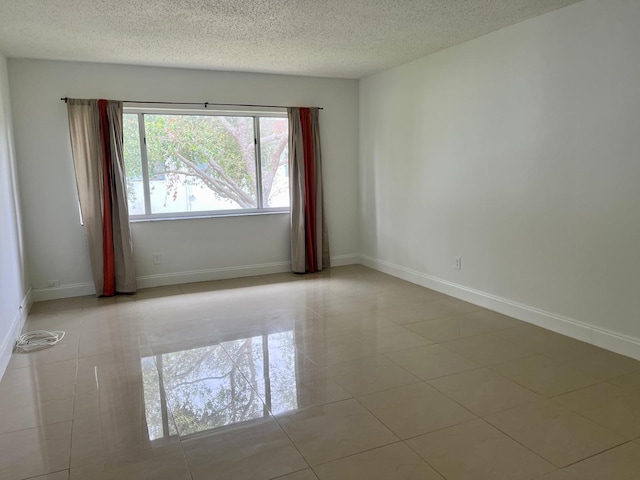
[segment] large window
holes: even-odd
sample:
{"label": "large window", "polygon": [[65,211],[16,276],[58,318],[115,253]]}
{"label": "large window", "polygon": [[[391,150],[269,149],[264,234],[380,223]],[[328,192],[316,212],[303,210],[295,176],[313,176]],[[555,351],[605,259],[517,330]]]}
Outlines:
{"label": "large window", "polygon": [[166,218],[287,211],[289,207],[288,151],[288,122],[285,114],[254,114],[243,112],[218,114],[126,109],[124,116],[124,152],[130,217],[134,219]]}

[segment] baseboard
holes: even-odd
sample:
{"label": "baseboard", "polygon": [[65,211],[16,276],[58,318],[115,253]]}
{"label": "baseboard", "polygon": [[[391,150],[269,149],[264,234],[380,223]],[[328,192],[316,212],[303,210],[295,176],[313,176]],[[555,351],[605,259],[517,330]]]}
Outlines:
{"label": "baseboard", "polygon": [[58,287],[42,288],[33,289],[33,300],[37,302],[42,301],[74,297],[90,295],[95,294],[95,289],[93,283],[80,283],[76,284],[72,284],[62,285]]}
{"label": "baseboard", "polygon": [[330,261],[332,267],[336,267],[356,264],[360,264],[361,259],[359,254],[349,254],[343,255],[331,256]]}
{"label": "baseboard", "polygon": [[[136,278],[138,288],[147,288],[224,279],[284,272],[289,270],[289,262],[219,268],[193,271],[177,272],[162,274],[140,276]],[[90,295],[96,294],[93,283],[67,284],[58,287],[35,289],[33,295],[35,301],[42,301]]]}
{"label": "baseboard", "polygon": [[570,318],[507,299],[451,282],[411,269],[365,255],[360,255],[362,264],[371,268],[460,299],[541,327],[594,345],[620,354],[640,360],[640,339],[635,338],[595,326]]}
{"label": "baseboard", "polygon": [[27,316],[31,309],[35,300],[34,301],[33,292],[33,288],[30,287],[27,292],[27,293],[24,298],[21,307],[22,305],[23,323],[26,321]]}
{"label": "baseboard", "polygon": [[11,322],[8,334],[3,340],[0,346],[0,379],[2,378],[11,358],[16,340],[21,333],[32,305],[33,301],[32,289],[30,288],[24,297],[14,317]]}
{"label": "baseboard", "polygon": [[[225,267],[192,271],[176,272],[152,275],[146,275],[137,277],[138,288],[147,288],[171,285],[235,278],[286,272],[290,270],[290,262],[274,262],[270,263]],[[96,294],[92,283],[80,283],[64,285],[58,287],[33,289],[33,301],[43,301]],[[360,263],[360,256],[356,254],[331,256],[331,266],[341,266]]]}
{"label": "baseboard", "polygon": [[272,263],[226,267],[202,270],[170,273],[165,274],[151,275],[137,277],[137,284],[138,288],[146,288],[171,285],[235,278],[286,272],[290,270],[290,262],[274,262]]}

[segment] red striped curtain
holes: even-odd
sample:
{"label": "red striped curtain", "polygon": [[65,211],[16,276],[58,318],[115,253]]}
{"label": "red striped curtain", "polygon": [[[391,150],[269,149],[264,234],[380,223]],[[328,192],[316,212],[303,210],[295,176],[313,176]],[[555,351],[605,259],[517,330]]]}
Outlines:
{"label": "red striped curtain", "polygon": [[296,108],[288,108],[289,128],[289,153],[291,208],[291,254],[292,270],[297,273],[316,272],[330,266],[330,257],[328,235],[323,205],[323,195],[320,138],[318,121],[319,113],[317,108]]}
{"label": "red striped curtain", "polygon": [[98,296],[112,296],[118,293],[131,293],[136,291],[136,285],[132,243],[130,233],[124,169],[122,102],[102,100],[67,99],[71,143],[78,193],[83,221],[88,242],[95,290]]}

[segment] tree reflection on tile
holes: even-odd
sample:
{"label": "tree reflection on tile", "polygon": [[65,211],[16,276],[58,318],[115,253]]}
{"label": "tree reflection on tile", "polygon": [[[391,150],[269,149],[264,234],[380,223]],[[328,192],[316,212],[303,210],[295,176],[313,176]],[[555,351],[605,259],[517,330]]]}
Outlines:
{"label": "tree reflection on tile", "polygon": [[161,353],[141,359],[143,377],[145,412],[150,440],[173,436],[178,434],[182,437],[243,422],[298,408],[298,396],[296,384],[296,349],[293,340],[293,330],[228,341],[223,346],[219,344],[173,352]]}

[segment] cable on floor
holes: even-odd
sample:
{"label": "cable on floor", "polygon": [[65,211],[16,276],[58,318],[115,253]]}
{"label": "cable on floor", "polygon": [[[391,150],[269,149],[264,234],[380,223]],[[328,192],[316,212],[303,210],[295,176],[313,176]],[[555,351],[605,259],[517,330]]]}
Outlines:
{"label": "cable on floor", "polygon": [[65,331],[56,331],[37,330],[21,334],[16,341],[16,349],[24,352],[28,352],[50,347],[58,343],[65,337]]}

